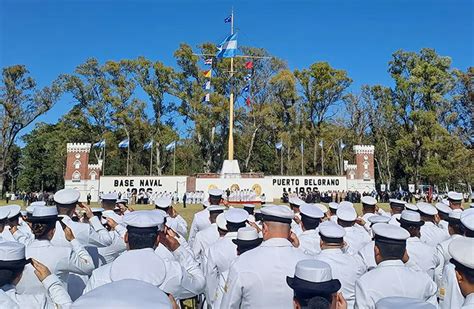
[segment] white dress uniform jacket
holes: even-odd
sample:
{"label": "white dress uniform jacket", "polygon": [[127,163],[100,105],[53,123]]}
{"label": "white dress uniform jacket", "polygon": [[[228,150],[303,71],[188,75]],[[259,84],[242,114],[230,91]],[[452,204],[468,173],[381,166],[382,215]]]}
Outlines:
{"label": "white dress uniform jacket", "polygon": [[472,293],[467,296],[463,305],[461,308],[462,309],[470,309],[474,308],[474,293]]}
{"label": "white dress uniform jacket", "polygon": [[438,299],[439,297],[439,308],[442,309],[460,308],[465,300],[462,294],[458,284],[455,272],[455,266],[451,263],[447,263],[444,268],[441,282],[439,286]]}
{"label": "white dress uniform jacket", "polygon": [[117,225],[116,229],[108,232],[112,240],[112,244],[108,246],[104,247],[99,247],[97,248],[100,260],[99,265],[102,265],[110,263],[122,253],[126,250],[126,244],[123,238],[126,232],[126,228],[120,225]]}
{"label": "white dress uniform jacket", "polygon": [[[197,263],[192,256],[191,252],[181,246],[172,253],[176,260],[172,260],[162,259],[165,265],[166,273],[164,281],[159,287],[162,291],[172,294],[177,299],[184,299],[192,297],[203,292],[205,281],[204,277]],[[115,262],[111,262],[94,270],[84,290],[84,294],[93,289],[108,283],[112,282],[111,275],[111,269]],[[129,255],[139,263],[143,259],[149,254],[156,254],[152,248],[139,249],[126,251],[121,255]]]}
{"label": "white dress uniform jacket", "polygon": [[294,275],[295,267],[298,261],[305,259],[311,258],[298,248],[294,248],[290,242],[286,239],[280,238],[273,238],[263,242],[260,246],[252,250],[246,252],[239,256],[231,267],[224,291],[224,296],[222,301],[221,308],[247,308],[272,309],[277,308],[288,309],[293,308],[293,291],[286,283],[286,277]]}
{"label": "white dress uniform jacket", "polygon": [[425,272],[430,276],[432,280],[435,280],[435,270],[440,263],[436,253],[436,249],[424,243],[417,237],[409,237],[407,241],[406,249],[409,257],[410,264],[413,263],[417,265],[421,270]]}
{"label": "white dress uniform jacket", "polygon": [[375,259],[374,251],[375,243],[374,241],[371,241],[368,243],[363,247],[359,250],[358,254],[369,271],[376,267],[377,265]]}
{"label": "white dress uniform jacket", "polygon": [[449,236],[444,230],[440,228],[432,222],[425,222],[425,224],[420,228],[421,238],[420,236],[421,241],[431,246],[435,247],[440,243],[445,240],[449,238]]}
{"label": "white dress uniform jacket", "polygon": [[348,308],[353,308],[355,300],[355,282],[364,274],[367,269],[359,257],[345,253],[340,249],[337,248],[333,249],[323,249],[320,254],[315,257],[316,260],[323,261],[330,265],[332,273],[333,279],[338,279],[341,284],[341,291],[348,304]]}
{"label": "white dress uniform jacket", "polygon": [[205,254],[207,249],[219,239],[220,235],[217,228],[217,224],[213,223],[208,227],[202,230],[197,233],[192,246],[192,251],[196,259],[200,264],[203,271],[207,262]]}
{"label": "white dress uniform jacket", "polygon": [[[97,216],[95,216],[90,219],[89,224],[85,223],[71,221],[73,220],[67,216],[61,216],[63,217],[62,221],[71,229],[76,239],[84,246],[91,245],[99,247],[103,247],[108,246],[112,244],[112,240],[108,232],[105,228],[100,222]],[[69,246],[69,242],[65,238],[63,229],[59,221],[56,224],[56,230],[52,240],[51,241],[52,244],[58,246]]]}
{"label": "white dress uniform jacket", "polygon": [[[57,277],[53,273],[43,280],[42,284],[45,290],[48,291],[48,296],[46,293],[28,294],[18,294],[14,285],[5,285],[1,287],[2,295],[4,294],[9,297],[16,306],[10,307],[3,307],[1,308],[16,309],[16,308],[23,309],[45,309],[68,308],[71,304],[71,299]],[[5,299],[0,302],[1,305],[5,304]],[[11,305],[12,303],[7,304]]]}
{"label": "white dress uniform jacket", "polygon": [[370,237],[368,232],[362,227],[358,225],[355,225],[351,227],[344,227],[345,233],[344,240],[347,244],[347,251],[352,254],[355,254],[367,244],[371,241],[371,237]]}
{"label": "white dress uniform jacket", "polygon": [[367,213],[363,215],[362,218],[366,223],[364,225],[364,229],[368,232],[371,237],[372,235],[371,224],[368,220],[370,217],[378,215],[374,213]]}
{"label": "white dress uniform jacket", "polygon": [[393,296],[400,296],[414,298],[429,302],[437,307],[437,302],[436,295],[437,289],[436,285],[427,274],[415,271],[408,267],[400,260],[386,260],[377,265],[377,267],[363,275],[360,279],[356,281],[356,293],[355,308],[364,309],[374,309],[377,301],[383,298]]}
{"label": "white dress uniform jacket", "polygon": [[194,214],[193,220],[191,226],[189,233],[188,242],[192,248],[195,237],[197,233],[198,232],[205,229],[206,228],[212,224],[209,220],[209,212],[206,208]]}
{"label": "white dress uniform jacket", "polygon": [[319,230],[317,229],[313,229],[315,230],[307,230],[302,232],[298,237],[300,243],[300,247],[299,248],[303,250],[306,254],[314,256],[321,252]]}
{"label": "white dress uniform jacket", "polygon": [[237,232],[228,232],[226,235],[214,243],[206,252],[207,262],[205,274],[206,280],[206,298],[213,308],[220,308],[226,280],[227,280],[229,268],[237,256],[237,246],[231,241],[237,238]]}
{"label": "white dress uniform jacket", "polygon": [[450,259],[453,257],[449,254],[448,247],[452,240],[463,236],[457,234],[453,234],[446,240],[440,243],[436,248],[437,252],[437,256],[440,262],[438,266],[435,270],[436,282],[439,285],[442,279],[443,271],[445,266],[450,263]]}
{"label": "white dress uniform jacket", "polygon": [[401,217],[401,214],[393,214],[391,217],[390,221],[387,223],[392,224],[398,226],[400,226],[400,222],[398,221]]}
{"label": "white dress uniform jacket", "polygon": [[[25,250],[25,254],[26,258],[34,258],[47,266],[51,273],[56,275],[59,279],[64,287],[67,288],[67,284],[69,273],[75,273],[81,275],[90,275],[94,268],[92,258],[80,243],[75,239],[70,242],[72,247],[65,247],[53,246],[49,240],[34,240]],[[32,265],[26,265],[21,279],[17,286],[18,293],[45,293],[44,286],[39,280],[35,274]]]}
{"label": "white dress uniform jacket", "polygon": [[173,217],[168,217],[166,218],[167,222],[170,221],[174,221],[173,224],[175,224],[177,228],[176,227],[176,232],[180,234],[181,236],[186,237],[187,233],[187,223],[181,215],[177,215],[176,217],[172,218]]}

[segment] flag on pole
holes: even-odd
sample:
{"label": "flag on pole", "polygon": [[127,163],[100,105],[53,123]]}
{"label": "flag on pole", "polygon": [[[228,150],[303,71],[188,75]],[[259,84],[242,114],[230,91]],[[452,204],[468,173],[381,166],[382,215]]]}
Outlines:
{"label": "flag on pole", "polygon": [[322,149],[324,143],[322,139],[319,143],[319,145]]}
{"label": "flag on pole", "polygon": [[246,61],[245,68],[248,69],[252,69],[253,67],[253,62],[252,61],[248,61],[247,63]]}
{"label": "flag on pole", "polygon": [[211,83],[209,79],[203,86],[203,89],[206,90],[210,90],[211,88]]}
{"label": "flag on pole", "polygon": [[129,139],[125,139],[121,141],[118,145],[119,148],[125,148],[129,147]]}
{"label": "flag on pole", "polygon": [[341,139],[340,144],[340,148],[343,149],[345,148],[346,144],[345,145]]}
{"label": "flag on pole", "polygon": [[101,141],[94,143],[93,146],[94,147],[104,148],[106,143],[105,144],[105,140],[101,140]]}
{"label": "flag on pole", "polygon": [[249,108],[251,104],[251,100],[249,95],[246,99],[246,104]]}
{"label": "flag on pole", "polygon": [[150,141],[145,144],[144,143],[143,149],[147,150],[152,148],[153,144],[153,140]]}
{"label": "flag on pole", "polygon": [[246,85],[242,90],[241,93],[248,92],[249,92],[250,88],[250,85]]}
{"label": "flag on pole", "polygon": [[220,44],[218,53],[216,55],[217,58],[230,58],[234,57],[237,53],[237,33],[236,33],[229,36]]}
{"label": "flag on pole", "polygon": [[231,23],[232,21],[232,15],[230,15],[224,19],[224,23]]}
{"label": "flag on pole", "polygon": [[245,81],[250,82],[251,80],[251,74],[250,73],[248,74],[244,77]]}
{"label": "flag on pole", "polygon": [[208,92],[203,98],[202,102],[210,102],[210,95]]}
{"label": "flag on pole", "polygon": [[279,142],[275,144],[275,148],[279,150],[283,148],[283,144],[281,140],[280,142]]}
{"label": "flag on pole", "polygon": [[173,143],[168,144],[165,148],[168,152],[169,151],[175,149],[176,145],[176,141],[171,142]]}
{"label": "flag on pole", "polygon": [[211,58],[207,58],[209,59],[205,59],[205,65],[212,65],[213,61],[213,59]]}
{"label": "flag on pole", "polygon": [[211,71],[213,70],[208,70],[203,72],[205,78],[206,77],[207,78],[211,78]]}

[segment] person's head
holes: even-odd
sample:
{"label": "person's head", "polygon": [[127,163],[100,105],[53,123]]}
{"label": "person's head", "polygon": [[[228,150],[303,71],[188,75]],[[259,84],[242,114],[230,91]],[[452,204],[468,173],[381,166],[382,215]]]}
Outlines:
{"label": "person's head", "polygon": [[343,206],[338,208],[336,212],[337,218],[337,222],[340,226],[345,227],[350,227],[354,225],[357,218],[357,214],[356,211],[353,206]]}
{"label": "person's head", "polygon": [[0,233],[2,233],[8,220],[9,209],[5,207],[0,207]]}
{"label": "person's head", "polygon": [[58,212],[56,207],[43,206],[45,207],[35,207],[32,214],[28,219],[31,225],[31,230],[33,234],[37,240],[51,240],[53,237],[55,232],[56,222],[58,219]]}
{"label": "person's head", "polygon": [[249,215],[253,215],[254,214],[255,206],[254,204],[246,204],[242,205],[244,206],[243,208]]}
{"label": "person's head", "polygon": [[123,216],[123,222],[127,227],[127,232],[124,237],[124,240],[127,245],[128,250],[151,248],[155,249],[158,245],[160,240],[160,232],[162,232],[164,228],[164,215],[158,211],[141,210],[128,213]]}
{"label": "person's head", "polygon": [[222,200],[223,191],[219,189],[210,189],[209,192],[209,201],[210,205],[221,205],[219,204],[223,201]]}
{"label": "person's head", "polygon": [[293,289],[293,302],[294,308],[312,309],[321,308],[332,308],[337,291],[341,288],[341,284],[339,280],[333,278],[331,268],[326,262],[310,259],[308,260],[303,260],[298,262],[295,268],[295,273],[293,277],[286,277],[287,284]]}
{"label": "person's head", "polygon": [[474,238],[461,237],[453,240],[449,245],[448,249],[449,253],[452,257],[451,262],[455,266],[456,278],[460,289],[464,297],[466,297],[470,294],[474,293],[474,260],[472,254],[474,251]]}
{"label": "person's head", "polygon": [[399,200],[395,199],[391,199],[389,200],[390,204],[391,212],[392,215],[397,214],[401,214],[402,212],[405,208],[406,202]]}
{"label": "person's head", "polygon": [[164,196],[156,199],[155,200],[155,208],[164,211],[164,212],[169,214],[172,206],[172,199]]}
{"label": "person's head", "polygon": [[374,235],[375,243],[374,250],[375,260],[377,264],[387,260],[402,260],[405,254],[406,248],[406,241],[411,235],[404,229],[395,225],[389,224],[374,224],[372,228]]}
{"label": "person's head", "polygon": [[10,227],[17,226],[18,226],[19,222],[19,218],[21,215],[20,210],[21,212],[21,206],[17,205],[10,205],[6,206],[3,206],[9,209],[9,215],[8,213],[7,223]]}
{"label": "person's head", "polygon": [[101,196],[101,205],[103,209],[108,210],[114,210],[115,208],[116,203],[118,199],[118,194],[115,192],[111,192],[113,193],[109,193],[103,194]]}
{"label": "person's head", "polygon": [[263,225],[262,229],[263,237],[264,241],[273,238],[289,238],[291,229],[290,227],[294,214],[288,207],[280,205],[269,205],[261,209],[262,215]]}
{"label": "person's head", "polygon": [[437,209],[438,213],[439,216],[441,220],[447,221],[449,217],[449,215],[452,210],[449,206],[443,203],[439,203],[439,202],[435,204],[435,208]]}
{"label": "person's head", "polygon": [[232,240],[233,243],[236,244],[237,248],[237,255],[240,255],[259,246],[262,243],[263,239],[259,237],[258,233],[257,232],[254,228],[250,227],[243,227],[238,229],[237,238]]}
{"label": "person's head", "polygon": [[293,197],[289,198],[289,204],[290,208],[295,214],[300,213],[300,206],[305,203],[303,200],[297,197]]}
{"label": "person's head", "polygon": [[421,215],[417,212],[412,211],[408,210],[404,210],[401,214],[401,215],[400,219],[396,219],[400,222],[400,226],[404,229],[408,231],[410,235],[410,237],[417,237],[419,238],[421,236],[420,231],[421,227],[425,222],[421,220]]}
{"label": "person's head", "polygon": [[462,193],[455,192],[453,191],[449,191],[448,194],[449,207],[452,209],[463,209],[462,204],[462,202],[463,198]]}
{"label": "person's head", "polygon": [[463,235],[464,233],[463,226],[460,220],[461,215],[463,211],[459,209],[455,209],[450,213],[447,222],[448,220],[448,231],[450,235]]}
{"label": "person's head", "polygon": [[228,231],[227,228],[227,222],[225,218],[224,213],[220,213],[216,218],[215,222],[216,222],[218,232],[220,237],[222,237],[226,235]]}
{"label": "person's head", "polygon": [[318,227],[321,222],[321,221],[324,216],[324,214],[321,209],[320,209],[314,204],[305,204],[307,203],[300,205],[301,222],[301,226],[303,230],[303,231],[310,230],[314,230]]}
{"label": "person's head", "polygon": [[31,261],[25,259],[25,246],[17,242],[3,242],[0,246],[0,287],[8,284],[15,285],[20,281],[25,265]]}
{"label": "person's head", "polygon": [[216,222],[216,219],[218,215],[224,212],[225,208],[224,206],[214,205],[212,205],[207,208],[209,212],[209,220],[211,223],[211,224]]}
{"label": "person's head", "polygon": [[460,221],[462,225],[463,232],[465,237],[474,238],[474,208],[471,208],[464,211],[463,211],[460,217]]}
{"label": "person's head", "polygon": [[421,216],[421,220],[425,222],[435,222],[435,217],[438,213],[438,211],[435,207],[428,203],[423,202],[419,202],[416,206],[418,207],[418,212],[419,212]]}
{"label": "person's head", "polygon": [[232,208],[225,212],[224,216],[226,220],[227,224],[226,223],[227,231],[230,232],[236,232],[241,228],[246,226],[246,222],[249,216],[248,212],[242,209],[238,208]]}
{"label": "person's head", "polygon": [[376,199],[370,196],[365,196],[361,198],[362,207],[362,211],[364,214],[369,213],[375,213],[376,206],[377,202]]}
{"label": "person's head", "polygon": [[339,207],[339,204],[335,202],[331,202],[327,205],[329,206],[329,211],[331,216],[336,215],[337,211]]}
{"label": "person's head", "polygon": [[63,189],[58,191],[54,195],[54,200],[56,204],[57,210],[59,215],[65,215],[71,217],[74,213],[75,209],[80,197],[80,191],[73,189]]}
{"label": "person's head", "polygon": [[320,246],[322,250],[329,249],[344,248],[344,237],[346,233],[343,227],[340,226],[332,221],[326,221],[321,224],[319,228],[320,242]]}

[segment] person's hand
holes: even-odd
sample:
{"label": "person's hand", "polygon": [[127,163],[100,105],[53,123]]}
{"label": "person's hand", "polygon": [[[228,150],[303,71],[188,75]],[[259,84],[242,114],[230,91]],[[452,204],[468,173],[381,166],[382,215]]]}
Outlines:
{"label": "person's hand", "polygon": [[178,214],[174,208],[175,207],[170,206],[169,213],[169,215],[172,219],[173,218],[177,217]]}
{"label": "person's hand", "polygon": [[356,223],[362,226],[365,226],[366,222],[362,217],[358,217],[356,220]]}
{"label": "person's hand", "polygon": [[35,270],[34,272],[37,277],[40,281],[42,281],[50,275],[51,275],[51,273],[50,271],[45,265],[34,259],[32,259],[32,266],[33,266]]}
{"label": "person's hand", "polygon": [[247,224],[248,224],[255,229],[256,229],[257,233],[260,233],[261,231],[260,227],[254,222],[248,221],[247,220]]}
{"label": "person's hand", "polygon": [[64,231],[64,233],[66,240],[70,242],[75,239],[75,237],[71,229],[67,226],[63,229]]}
{"label": "person's hand", "polygon": [[107,218],[106,220],[108,225],[109,225],[111,229],[115,229],[115,228],[118,224],[111,218]]}
{"label": "person's hand", "polygon": [[160,243],[162,243],[169,251],[173,252],[177,249],[179,248],[180,244],[176,238],[175,237],[176,234],[170,229],[166,227],[160,238]]}
{"label": "person's hand", "polygon": [[84,204],[80,202],[79,201],[78,206],[81,208],[85,211],[85,214],[88,219],[90,219],[94,216],[90,207],[90,206]]}
{"label": "person's hand", "polygon": [[18,229],[17,225],[12,225],[14,226],[10,226],[10,230],[11,234],[15,234],[16,231],[17,233]]}
{"label": "person's hand", "polygon": [[293,232],[291,232],[289,237],[288,239],[295,248],[298,248],[300,244],[299,240],[295,233]]}
{"label": "person's hand", "polygon": [[169,293],[168,297],[172,306],[172,309],[179,309],[179,307],[174,297],[170,294]]}
{"label": "person's hand", "polygon": [[297,224],[300,224],[301,220],[299,217],[300,216],[295,215],[293,219]]}
{"label": "person's hand", "polygon": [[438,215],[440,214],[435,214],[434,216],[434,220],[436,224],[439,224],[441,220],[440,216]]}
{"label": "person's hand", "polygon": [[403,263],[407,263],[409,260],[409,256],[407,251],[406,249],[402,258]]}
{"label": "person's hand", "polygon": [[333,294],[332,301],[331,309],[347,309],[347,303],[345,299],[342,294],[343,293],[338,292],[338,293]]}

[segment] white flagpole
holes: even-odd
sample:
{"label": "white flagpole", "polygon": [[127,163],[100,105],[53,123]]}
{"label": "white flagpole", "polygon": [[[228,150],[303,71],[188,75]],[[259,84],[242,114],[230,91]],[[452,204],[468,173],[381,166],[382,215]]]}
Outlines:
{"label": "white flagpole", "polygon": [[175,167],[176,161],[176,142],[174,142],[174,146],[173,151],[174,151],[173,160],[173,175],[175,175],[176,165]]}
{"label": "white flagpole", "polygon": [[153,154],[154,142],[152,139],[152,143],[150,149],[150,176],[152,176],[152,170]]}

